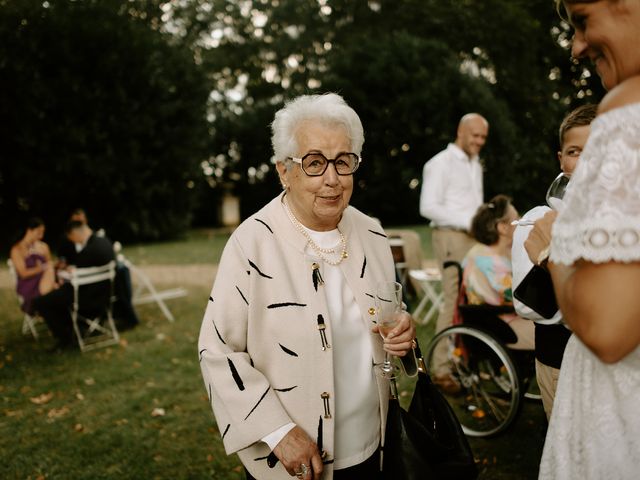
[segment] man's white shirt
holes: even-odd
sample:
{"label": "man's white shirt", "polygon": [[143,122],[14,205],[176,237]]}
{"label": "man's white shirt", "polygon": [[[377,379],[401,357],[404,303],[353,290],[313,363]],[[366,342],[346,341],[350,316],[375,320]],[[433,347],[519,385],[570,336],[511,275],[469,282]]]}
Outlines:
{"label": "man's white shirt", "polygon": [[424,167],[420,201],[420,213],[423,217],[431,219],[433,227],[449,227],[458,229],[469,230],[472,219],[483,200],[483,188],[482,167],[478,157],[469,158],[466,153],[455,144],[450,143],[447,148],[436,155],[427,162]]}

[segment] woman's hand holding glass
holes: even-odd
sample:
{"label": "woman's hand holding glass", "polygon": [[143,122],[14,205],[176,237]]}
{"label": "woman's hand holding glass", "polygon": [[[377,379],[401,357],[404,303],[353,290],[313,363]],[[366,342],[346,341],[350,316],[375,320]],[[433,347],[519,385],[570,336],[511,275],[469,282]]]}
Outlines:
{"label": "woman's hand holding glass", "polygon": [[404,357],[411,349],[415,335],[415,328],[412,318],[404,309],[402,301],[402,286],[396,282],[384,282],[378,285],[376,292],[376,323],[372,329],[373,333],[379,333],[384,340],[385,359],[383,364],[375,366],[378,374],[386,378],[395,378],[399,373],[399,368],[393,365],[389,355]]}

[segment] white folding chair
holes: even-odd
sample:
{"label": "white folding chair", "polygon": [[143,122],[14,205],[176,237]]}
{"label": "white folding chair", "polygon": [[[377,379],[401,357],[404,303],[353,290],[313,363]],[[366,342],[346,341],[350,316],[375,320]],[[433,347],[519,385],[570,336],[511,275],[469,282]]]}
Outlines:
{"label": "white folding chair", "polygon": [[183,288],[175,288],[158,291],[154,286],[149,277],[139,268],[132,263],[122,252],[122,245],[118,242],[114,242],[114,250],[117,255],[117,259],[128,268],[135,279],[137,286],[132,296],[132,304],[137,305],[155,302],[165,316],[170,322],[174,322],[175,320],[171,312],[168,308],[164,300],[178,298],[186,296],[188,292]]}
{"label": "white folding chair", "polygon": [[[25,335],[31,333],[35,340],[39,340],[39,330],[43,330],[47,328],[43,318],[36,314],[32,315],[24,311],[24,317],[22,327],[22,333]],[[7,264],[10,274],[14,282],[17,286],[18,276],[12,261],[8,258]],[[18,293],[17,298],[21,308],[25,300]]]}
{"label": "white folding chair", "polygon": [[408,266],[404,252],[405,242],[402,237],[390,236],[388,238],[391,249],[396,271],[396,276],[405,289],[406,289],[408,277]]}
{"label": "white folding chair", "polygon": [[420,286],[424,294],[421,300],[412,315],[417,322],[424,325],[430,322],[432,318],[436,317],[443,302],[443,293],[439,287],[441,280],[441,272],[436,268],[427,268],[423,269],[413,269],[409,270],[409,275],[412,280]]}
{"label": "white folding chair", "polygon": [[[71,271],[70,282],[73,288],[73,301],[71,312],[73,326],[80,348],[82,352],[119,343],[119,335],[112,316],[112,306],[114,299],[113,289],[115,276],[115,260],[107,264],[96,267],[76,268]],[[91,299],[95,304],[87,305],[87,296]],[[83,293],[85,298],[83,303]]]}

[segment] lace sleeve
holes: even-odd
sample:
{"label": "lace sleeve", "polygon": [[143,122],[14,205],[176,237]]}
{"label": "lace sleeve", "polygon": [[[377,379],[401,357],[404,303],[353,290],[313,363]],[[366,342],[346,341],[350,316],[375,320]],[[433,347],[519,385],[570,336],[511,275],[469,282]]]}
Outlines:
{"label": "lace sleeve", "polygon": [[629,262],[640,260],[640,102],[610,111],[600,116],[592,123],[591,134],[565,196],[565,207],[559,215],[553,227],[552,237],[551,260],[558,263],[571,264],[580,258],[597,263],[609,261]]}

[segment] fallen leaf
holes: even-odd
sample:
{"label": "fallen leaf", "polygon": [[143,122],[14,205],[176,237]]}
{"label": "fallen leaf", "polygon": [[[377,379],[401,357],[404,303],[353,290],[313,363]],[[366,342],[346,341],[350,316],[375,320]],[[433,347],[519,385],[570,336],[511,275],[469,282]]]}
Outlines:
{"label": "fallen leaf", "polygon": [[115,421],[115,424],[119,426],[124,425],[129,423],[127,419],[119,419]]}
{"label": "fallen leaf", "polygon": [[126,348],[128,345],[128,341],[125,339],[124,338],[120,338],[120,340],[119,345]]}
{"label": "fallen leaf", "polygon": [[77,394],[76,392],[76,398],[81,401],[85,399],[84,395],[82,393],[78,392]]}
{"label": "fallen leaf", "polygon": [[87,377],[89,378],[85,378],[84,383],[87,385],[93,385],[95,384],[95,380],[91,377]]}
{"label": "fallen leaf", "polygon": [[76,425],[75,423],[74,429],[76,432],[80,432],[84,431],[84,426],[82,424],[78,423]]}
{"label": "fallen leaf", "polygon": [[48,392],[35,397],[31,397],[30,400],[33,404],[40,405],[48,403],[53,398],[53,394],[52,392]]}
{"label": "fallen leaf", "polygon": [[163,408],[154,408],[152,412],[151,411],[151,416],[154,417],[164,416],[165,414],[165,409]]}
{"label": "fallen leaf", "polygon": [[208,462],[212,462],[214,458],[213,455],[209,454],[207,456],[207,460]]}
{"label": "fallen leaf", "polygon": [[5,410],[4,412],[6,416],[11,417],[15,417],[23,415],[21,410]]}
{"label": "fallen leaf", "polygon": [[56,408],[52,409],[47,413],[47,417],[51,419],[58,418],[59,418],[65,415],[70,411],[68,407],[66,406],[61,407],[63,408],[56,409]]}
{"label": "fallen leaf", "polygon": [[163,333],[159,333],[156,335],[156,339],[162,341],[166,339],[166,335]]}

